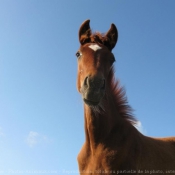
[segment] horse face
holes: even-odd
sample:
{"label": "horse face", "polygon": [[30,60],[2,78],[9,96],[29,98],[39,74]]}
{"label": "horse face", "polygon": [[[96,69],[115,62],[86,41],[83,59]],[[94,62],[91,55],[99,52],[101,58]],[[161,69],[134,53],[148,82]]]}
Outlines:
{"label": "horse face", "polygon": [[107,84],[107,78],[110,70],[115,59],[111,51],[114,47],[117,41],[118,35],[117,29],[114,24],[111,24],[111,27],[108,32],[104,35],[103,35],[99,33],[92,34],[91,31],[89,24],[90,20],[86,20],[81,26],[79,32],[79,41],[81,45],[79,50],[76,54],[76,55],[78,59],[78,73],[77,86],[78,90],[82,95],[82,97],[85,103],[90,106],[95,106],[99,104],[105,93],[105,91]]}
{"label": "horse face", "polygon": [[109,50],[109,49],[102,45],[97,44],[93,43],[87,43],[89,44],[82,45],[76,55],[77,55],[78,63],[78,75],[77,86],[78,90],[82,95],[82,97],[84,101],[87,105],[94,106],[98,105],[103,97],[105,93],[107,79],[110,69],[111,71],[112,64],[115,60],[113,55]]}

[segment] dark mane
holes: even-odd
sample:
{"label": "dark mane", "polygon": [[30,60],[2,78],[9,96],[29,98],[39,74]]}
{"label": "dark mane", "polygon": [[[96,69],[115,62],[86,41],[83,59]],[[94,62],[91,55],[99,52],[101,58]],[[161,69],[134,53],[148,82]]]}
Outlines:
{"label": "dark mane", "polygon": [[113,96],[114,94],[114,99],[115,105],[117,109],[122,117],[123,118],[128,121],[133,125],[136,125],[137,124],[137,120],[134,116],[133,114],[133,110],[128,103],[126,95],[125,90],[124,88],[120,86],[119,80],[116,80],[114,76],[114,68],[112,68],[109,75],[110,86]]}

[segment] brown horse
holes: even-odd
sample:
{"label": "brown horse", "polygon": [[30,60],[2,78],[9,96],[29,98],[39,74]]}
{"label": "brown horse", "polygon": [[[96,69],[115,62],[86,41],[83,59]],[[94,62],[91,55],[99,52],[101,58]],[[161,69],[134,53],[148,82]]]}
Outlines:
{"label": "brown horse", "polygon": [[119,85],[118,81],[115,80],[114,73],[113,64],[115,60],[114,56],[111,52],[117,42],[118,36],[117,29],[113,23],[107,33],[103,35],[99,33],[92,33],[89,24],[90,20],[86,20],[81,26],[79,32],[79,40],[81,45],[79,50],[76,54],[78,61],[78,72],[77,87],[82,96],[84,103],[85,135],[85,142],[78,156],[78,161],[80,174],[161,174],[175,174],[175,137],[163,138],[151,138],[143,135],[133,126],[137,121],[132,114],[132,110],[128,104],[126,99],[124,90]]}

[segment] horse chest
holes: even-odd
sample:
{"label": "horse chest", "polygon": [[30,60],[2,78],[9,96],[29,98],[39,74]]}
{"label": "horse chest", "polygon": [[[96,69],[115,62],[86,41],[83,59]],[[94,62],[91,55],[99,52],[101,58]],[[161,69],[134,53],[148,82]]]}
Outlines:
{"label": "horse chest", "polygon": [[93,153],[86,148],[84,145],[78,156],[78,162],[79,166],[80,174],[100,174],[105,173],[106,175],[111,174],[113,174],[113,172],[116,168],[116,160],[117,152],[113,150],[105,149],[98,147],[98,148],[93,150]]}

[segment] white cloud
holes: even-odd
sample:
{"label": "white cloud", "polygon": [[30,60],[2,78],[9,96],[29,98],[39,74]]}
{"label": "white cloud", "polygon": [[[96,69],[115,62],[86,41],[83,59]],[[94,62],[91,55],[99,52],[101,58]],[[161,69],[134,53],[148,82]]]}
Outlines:
{"label": "white cloud", "polygon": [[37,145],[38,144],[43,144],[51,142],[50,141],[48,137],[44,135],[40,134],[39,133],[34,131],[30,131],[26,139],[27,140],[25,140],[29,147],[33,147]]}
{"label": "white cloud", "polygon": [[147,132],[146,131],[143,127],[142,123],[139,121],[138,120],[135,126],[138,131],[145,135],[146,135]]}

